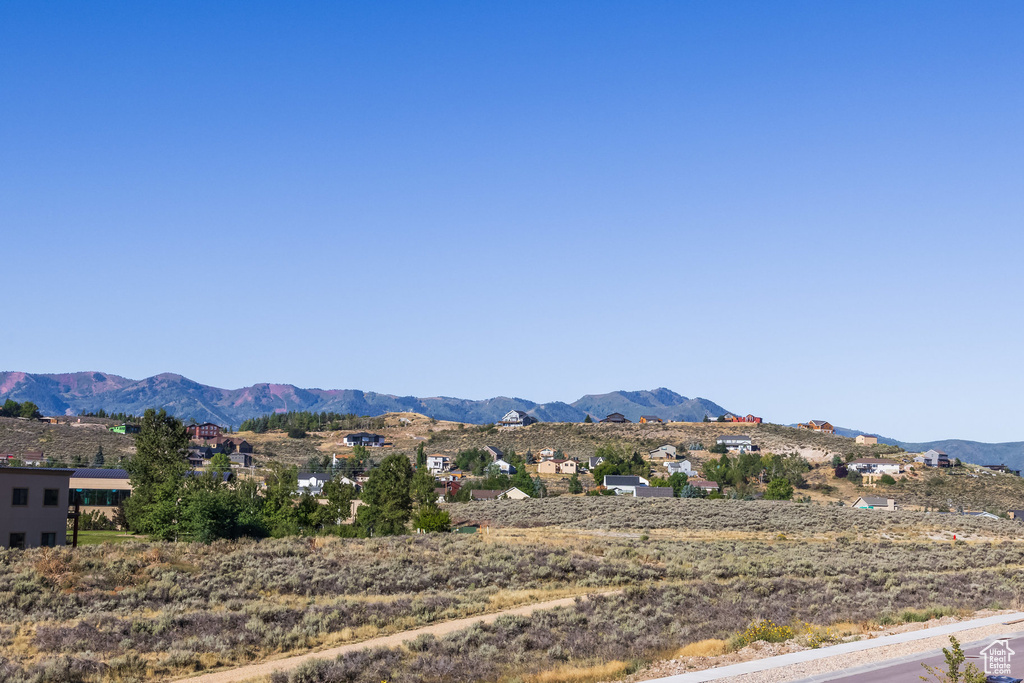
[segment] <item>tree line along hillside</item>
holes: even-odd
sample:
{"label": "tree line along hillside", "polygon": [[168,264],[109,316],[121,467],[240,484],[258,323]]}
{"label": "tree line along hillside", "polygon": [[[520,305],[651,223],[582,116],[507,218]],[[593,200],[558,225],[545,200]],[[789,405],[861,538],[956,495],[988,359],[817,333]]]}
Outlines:
{"label": "tree line along hillside", "polygon": [[288,412],[268,414],[246,420],[241,423],[239,430],[243,432],[249,431],[260,434],[272,431],[298,431],[315,432],[348,430],[383,429],[388,420],[383,416],[376,417],[360,416],[351,413],[288,411]]}

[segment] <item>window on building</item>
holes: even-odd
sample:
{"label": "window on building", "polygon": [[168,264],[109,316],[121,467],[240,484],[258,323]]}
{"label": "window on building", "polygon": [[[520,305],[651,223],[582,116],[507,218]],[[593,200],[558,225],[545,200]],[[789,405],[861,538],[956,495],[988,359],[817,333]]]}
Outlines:
{"label": "window on building", "polygon": [[43,504],[45,506],[57,506],[59,503],[59,489],[44,489]]}
{"label": "window on building", "polygon": [[56,538],[57,536],[55,532],[45,532],[41,534],[41,538],[40,547],[56,547]]}
{"label": "window on building", "polygon": [[17,506],[27,506],[28,502],[28,488],[13,488],[12,505]]}
{"label": "window on building", "polygon": [[9,547],[12,548],[25,549],[25,533],[11,533],[9,537]]}

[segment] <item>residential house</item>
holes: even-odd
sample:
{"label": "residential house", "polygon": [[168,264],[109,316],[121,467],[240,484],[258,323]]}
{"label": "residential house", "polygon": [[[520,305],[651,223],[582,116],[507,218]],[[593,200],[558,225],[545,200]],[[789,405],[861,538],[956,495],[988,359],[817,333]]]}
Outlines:
{"label": "residential house", "polygon": [[756,450],[752,443],[751,437],[747,435],[722,435],[716,438],[716,444],[720,446],[725,446],[729,452],[735,452],[744,453]]}
{"label": "residential house", "polygon": [[486,452],[495,460],[504,459],[504,454],[502,450],[495,446],[484,446],[483,450]]}
{"label": "residential house", "polygon": [[499,459],[494,461],[493,465],[497,466],[499,470],[502,474],[511,475],[516,473],[517,471],[516,467],[512,465],[503,459]]}
{"label": "residential house", "polygon": [[606,489],[615,491],[618,495],[625,494],[633,495],[638,487],[644,487],[649,486],[649,481],[643,477],[622,475],[605,475],[603,481],[603,485]]}
{"label": "residential house", "polygon": [[726,412],[715,421],[728,422],[735,422],[739,420],[737,416],[729,412]]}
{"label": "residential house", "polygon": [[1008,513],[1009,518],[1016,521],[1024,521],[1024,510],[1009,510]]}
{"label": "residential house", "polygon": [[523,411],[517,410],[509,410],[497,424],[502,427],[525,427],[538,421]]}
{"label": "residential house", "polygon": [[948,455],[942,450],[931,449],[913,459],[915,462],[924,464],[929,467],[950,467],[951,463]]}
{"label": "residential house", "polygon": [[108,431],[120,434],[134,434],[140,432],[140,427],[139,425],[124,423],[124,424],[112,426],[108,428]]}
{"label": "residential house", "polygon": [[588,458],[587,467],[591,471],[599,465],[605,461],[603,457],[592,456]]}
{"label": "residential house", "polygon": [[439,454],[434,454],[426,456],[426,466],[429,471],[436,474],[450,469],[452,462],[450,456]]}
{"label": "residential house", "polygon": [[674,491],[672,487],[641,487],[634,489],[634,497],[641,498],[670,498],[674,497]]}
{"label": "residential house", "polygon": [[599,421],[602,423],[632,423],[622,414],[617,412],[608,415],[603,419]]}
{"label": "residential house", "polygon": [[677,449],[675,446],[666,444],[648,452],[651,458],[668,458],[675,459],[677,456]]}
{"label": "residential house", "polygon": [[548,459],[556,457],[558,450],[550,447],[546,447],[538,451],[538,456],[542,459]]}
{"label": "residential house", "polygon": [[738,418],[737,421],[748,423],[753,423],[760,424],[763,422],[763,418],[749,414],[741,418]]}
{"label": "residential house", "polygon": [[811,420],[806,423],[802,423],[798,424],[798,428],[805,429],[822,433],[831,434],[835,434],[835,429],[829,422],[822,420]]}
{"label": "residential house", "polygon": [[705,450],[704,446],[701,442],[697,441],[690,441],[686,446],[687,451],[701,451]]}
{"label": "residential house", "polygon": [[680,461],[674,461],[665,463],[665,466],[669,475],[677,473],[685,474],[689,477],[696,476],[697,472],[693,469],[690,461],[685,459]]}
{"label": "residential house", "polygon": [[109,519],[114,519],[118,507],[131,495],[132,489],[128,472],[122,469],[80,468],[74,470],[68,483],[70,491],[68,505],[80,505],[80,513],[85,514],[97,511]]}
{"label": "residential house", "polygon": [[873,435],[862,434],[855,436],[855,441],[857,444],[870,445],[876,445],[878,442],[878,437]]}
{"label": "residential house", "polygon": [[297,493],[307,492],[313,495],[319,495],[322,491],[323,485],[332,479],[332,474],[324,472],[319,473],[313,472],[298,472],[298,489]]}
{"label": "residential house", "polygon": [[719,486],[716,482],[703,479],[689,479],[687,483],[689,485],[700,490],[710,493],[719,491]]}
{"label": "residential house", "polygon": [[893,511],[897,509],[895,499],[876,496],[864,496],[859,498],[853,503],[852,507],[862,509],[881,509]]}
{"label": "residential house", "polygon": [[204,453],[203,449],[194,448],[189,448],[186,458],[190,467],[195,468],[202,467],[206,458],[204,458]]}
{"label": "residential house", "polygon": [[365,447],[379,447],[385,445],[385,437],[381,435],[365,432],[359,432],[357,433],[349,434],[344,437],[344,444],[349,447],[353,447],[357,445]]}
{"label": "residential house", "polygon": [[233,467],[239,467],[248,468],[253,466],[252,454],[241,452],[230,455],[229,459]]}
{"label": "residential house", "polygon": [[576,474],[578,470],[578,466],[575,461],[567,459],[551,459],[540,462],[537,467],[538,474]]}
{"label": "residential house", "polygon": [[502,499],[519,500],[530,498],[530,496],[516,487],[512,487],[502,493],[501,497]]}
{"label": "residential house", "polygon": [[502,495],[502,491],[498,490],[471,490],[470,493],[471,500],[496,500]]}
{"label": "residential house", "polygon": [[75,470],[70,469],[35,467],[1,467],[0,473],[0,547],[22,549],[36,547],[65,546],[69,499],[69,481]]}
{"label": "residential house", "polygon": [[188,425],[186,429],[188,436],[193,439],[210,439],[222,436],[222,428],[215,424],[207,422],[202,424]]}
{"label": "residential house", "polygon": [[639,423],[643,424],[654,423],[663,423],[664,421],[660,417],[651,415],[642,415],[639,419]]}
{"label": "residential house", "polygon": [[1004,464],[998,465],[983,465],[983,467],[992,471],[1005,473],[1014,475],[1020,477],[1020,470],[1015,470],[1010,468]]}
{"label": "residential house", "polygon": [[251,444],[245,440],[237,437],[234,437],[227,440],[232,446],[232,451],[238,453],[249,454],[253,454],[253,448]]}
{"label": "residential house", "polygon": [[445,502],[445,497],[449,495],[455,495],[461,489],[461,483],[455,481],[443,482],[442,486],[434,489],[434,493],[438,495],[438,503],[441,503]]}
{"label": "residential house", "polygon": [[859,458],[847,464],[848,469],[855,471],[861,474],[896,475],[900,473],[900,463],[891,460],[875,458]]}
{"label": "residential house", "polygon": [[465,477],[465,473],[458,469],[453,469],[435,475],[436,480],[442,482],[451,482],[458,481]]}
{"label": "residential house", "polygon": [[45,467],[48,461],[43,451],[33,451],[29,452],[25,452],[18,456],[24,466],[35,467]]}

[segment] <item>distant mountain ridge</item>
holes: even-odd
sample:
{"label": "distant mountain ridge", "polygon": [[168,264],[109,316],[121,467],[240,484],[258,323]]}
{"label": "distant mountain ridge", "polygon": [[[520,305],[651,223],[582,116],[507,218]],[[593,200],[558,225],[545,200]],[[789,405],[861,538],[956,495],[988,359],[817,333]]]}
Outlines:
{"label": "distant mountain ridge", "polygon": [[246,419],[269,413],[288,411],[328,411],[366,415],[378,415],[390,412],[417,412],[437,419],[482,424],[496,421],[512,409],[524,410],[539,420],[549,422],[582,422],[589,413],[596,421],[613,412],[618,412],[635,421],[642,415],[653,414],[667,420],[699,421],[706,415],[716,416],[728,412],[716,403],[702,398],[689,398],[664,388],[647,391],[619,391],[585,396],[573,403],[555,402],[540,404],[522,398],[498,397],[482,400],[436,397],[399,396],[354,390],[301,389],[292,385],[262,383],[238,389],[223,389],[204,385],[177,374],[165,373],[141,380],[134,380],[103,372],[85,372],[54,374],[36,374],[20,372],[0,372],[0,400],[33,401],[47,415],[75,415],[82,411],[100,410],[140,414],[147,408],[162,407],[178,418],[236,426]]}

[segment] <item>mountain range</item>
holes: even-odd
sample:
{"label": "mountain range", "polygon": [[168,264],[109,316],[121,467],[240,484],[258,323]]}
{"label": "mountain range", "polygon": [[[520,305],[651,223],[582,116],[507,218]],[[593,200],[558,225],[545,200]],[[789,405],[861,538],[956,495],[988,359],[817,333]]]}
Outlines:
{"label": "mountain range", "polygon": [[[586,395],[571,403],[553,402],[540,404],[523,398],[497,397],[482,400],[436,397],[400,396],[355,390],[302,389],[289,384],[262,383],[238,389],[223,389],[204,385],[177,374],[166,373],[139,380],[101,372],[42,374],[0,371],[0,400],[33,401],[46,415],[70,415],[102,409],[110,413],[142,414],[149,407],[162,407],[180,419],[237,426],[246,419],[274,412],[297,411],[352,413],[359,415],[378,415],[390,412],[415,412],[439,419],[481,424],[495,422],[511,409],[522,410],[544,422],[581,422],[588,414],[596,420],[616,411],[636,422],[641,415],[653,414],[667,420],[699,421],[706,415],[715,417],[728,411],[709,399],[686,397],[664,388],[647,391],[621,391]],[[882,442],[895,444],[912,453],[937,448],[965,461],[983,464],[1006,464],[1024,470],[1024,441],[994,444],[956,439],[913,443],[880,436]],[[837,434],[852,437],[865,432],[837,428]]]}
{"label": "mountain range", "polygon": [[274,412],[297,411],[352,413],[359,415],[378,415],[390,412],[417,412],[437,419],[483,424],[497,421],[511,409],[522,410],[544,422],[581,422],[589,413],[595,420],[617,411],[635,422],[643,414],[654,414],[666,420],[699,421],[706,415],[717,416],[727,411],[714,402],[701,398],[687,398],[667,389],[587,395],[572,403],[556,402],[539,404],[522,398],[498,397],[480,400],[439,397],[420,398],[351,390],[302,389],[288,384],[259,384],[238,389],[223,389],[201,384],[177,374],[167,373],[139,380],[101,372],[83,372],[59,374],[35,374],[20,372],[0,372],[0,400],[31,401],[46,415],[74,415],[84,411],[104,410],[110,413],[140,414],[149,407],[162,407],[179,418],[237,426],[246,419]]}

